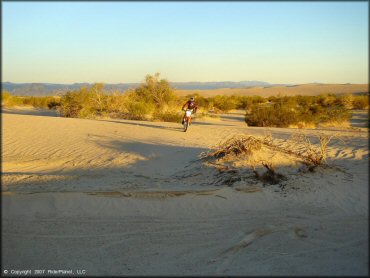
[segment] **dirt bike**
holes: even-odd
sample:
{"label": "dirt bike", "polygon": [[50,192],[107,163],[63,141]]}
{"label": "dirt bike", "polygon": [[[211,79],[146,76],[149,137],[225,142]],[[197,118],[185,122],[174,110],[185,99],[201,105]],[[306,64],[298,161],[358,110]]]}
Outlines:
{"label": "dirt bike", "polygon": [[193,109],[187,109],[182,111],[185,111],[185,115],[183,121],[183,128],[184,132],[186,132],[191,122],[191,117]]}

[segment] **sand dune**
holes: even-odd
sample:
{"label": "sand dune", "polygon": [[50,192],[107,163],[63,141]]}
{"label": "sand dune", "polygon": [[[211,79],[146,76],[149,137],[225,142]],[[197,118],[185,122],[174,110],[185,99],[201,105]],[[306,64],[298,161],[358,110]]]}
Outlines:
{"label": "sand dune", "polygon": [[[247,127],[240,114],[226,115],[217,120],[195,120],[187,133],[182,132],[180,124],[121,120],[90,120],[61,118],[29,111],[3,110],[2,151],[3,269],[46,269],[85,270],[90,275],[368,275],[368,129],[360,125],[365,112],[354,115],[354,128],[335,130],[304,130],[313,141],[315,133],[337,134],[338,140],[334,140],[328,150],[330,167],[317,169],[314,173],[299,171],[300,161],[279,153],[260,152],[260,156],[275,163],[277,170],[285,174],[288,179],[276,185],[264,184],[247,174],[230,185],[227,180],[237,174],[226,175],[199,159],[199,154],[234,134],[263,136],[268,130],[282,147],[295,130],[272,128],[268,129]],[[241,171],[247,167],[240,161],[234,161],[232,165]]]}
{"label": "sand dune", "polygon": [[176,94],[183,96],[195,94],[198,94],[205,97],[209,97],[217,95],[229,95],[252,96],[256,96],[267,97],[280,95],[284,96],[301,95],[306,95],[310,96],[322,94],[348,94],[367,93],[369,92],[369,88],[368,84],[301,84],[303,85],[287,86],[257,87],[243,88],[218,89],[210,90],[176,90]]}

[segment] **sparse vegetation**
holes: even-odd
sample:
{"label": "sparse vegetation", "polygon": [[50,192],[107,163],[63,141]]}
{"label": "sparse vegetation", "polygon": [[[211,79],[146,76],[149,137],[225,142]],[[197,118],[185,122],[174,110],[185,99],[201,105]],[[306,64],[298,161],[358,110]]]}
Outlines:
{"label": "sparse vegetation", "polygon": [[[300,152],[296,152],[297,155],[303,158],[304,161],[310,171],[313,171],[314,168],[321,165],[327,165],[327,160],[326,162],[327,157],[328,145],[333,138],[339,139],[335,134],[329,135],[321,133],[317,133],[315,137],[319,140],[317,144],[313,144],[310,140],[304,133],[299,132],[292,135],[293,146],[295,141],[297,145],[303,146],[303,150]],[[286,151],[293,152],[286,148]]]}
{"label": "sparse vegetation", "polygon": [[89,88],[82,88],[78,90],[69,92],[62,97],[61,106],[61,114],[66,117],[93,118],[101,116],[107,116],[117,118],[136,120],[166,120],[174,121],[175,114],[171,111],[166,108],[175,104],[177,99],[167,80],[163,79],[159,79],[158,73],[153,76],[147,74],[145,82],[138,88],[129,90],[124,94],[113,93],[109,95],[104,90],[104,84],[96,84]]}
{"label": "sparse vegetation", "polygon": [[367,95],[358,95],[360,96],[355,96],[352,103],[354,109],[368,109],[369,107],[369,96]]}
{"label": "sparse vegetation", "polygon": [[279,95],[266,98],[259,96],[232,96],[218,95],[210,97],[203,97],[198,93],[181,97],[177,96],[167,80],[161,79],[159,73],[152,75],[147,75],[142,85],[135,89],[131,89],[123,93],[106,91],[103,84],[98,83],[90,87],[84,87],[77,90],[67,92],[63,97],[27,97],[13,96],[5,90],[2,94],[2,106],[28,105],[40,108],[58,109],[63,117],[89,118],[106,117],[136,120],[144,120],[180,122],[182,117],[180,110],[181,106],[191,97],[195,97],[199,107],[197,115],[198,118],[211,117],[217,117],[221,113],[228,113],[231,109],[246,110],[245,121],[249,126],[270,127],[294,127],[303,128],[321,126],[344,126],[348,125],[351,109],[367,109],[369,105],[368,95],[356,95],[348,94],[344,95],[324,94],[313,96],[307,96],[297,95],[288,97]]}
{"label": "sparse vegetation", "polygon": [[287,127],[295,125],[299,127],[308,126],[316,126],[323,123],[330,123],[334,125],[340,125],[345,122],[348,122],[350,115],[348,102],[353,98],[348,98],[338,97],[334,95],[322,95],[318,96],[302,96],[280,97],[269,97],[269,104],[259,104],[250,106],[248,111],[246,113],[245,120],[247,124],[251,126],[272,127]]}
{"label": "sparse vegetation", "polygon": [[259,172],[254,169],[253,170],[254,173],[256,178],[264,183],[273,184],[277,184],[282,180],[286,180],[286,177],[283,175],[277,172],[276,171],[274,166],[270,163],[262,161],[261,163],[266,169],[266,171],[264,173],[260,174]]}
{"label": "sparse vegetation", "polygon": [[[225,175],[225,180],[229,185],[232,177],[233,182],[241,180],[240,176],[234,176],[243,172],[226,164],[229,162],[240,160],[244,161],[253,173],[255,178],[263,183],[276,184],[288,178],[284,174],[278,173],[274,166],[272,161],[265,160],[269,155],[278,153],[288,155],[293,160],[301,163],[302,167],[297,169],[299,171],[307,169],[308,171],[313,172],[317,166],[327,166],[328,146],[333,138],[340,139],[335,135],[328,135],[320,133],[315,134],[317,141],[314,145],[307,136],[300,131],[284,142],[277,143],[270,133],[261,138],[245,135],[235,135],[214,147],[210,151],[201,153],[200,158],[205,161],[210,165],[218,169],[221,174]],[[257,168],[262,168],[266,170],[265,172],[257,171]]]}
{"label": "sparse vegetation", "polygon": [[60,97],[56,96],[42,96],[44,97],[30,96],[25,97],[19,96],[14,96],[9,93],[10,92],[4,91],[2,93],[2,106],[8,107],[19,106],[30,106],[38,108],[55,109],[57,109],[60,105]]}
{"label": "sparse vegetation", "polygon": [[241,154],[252,155],[253,151],[261,149],[262,141],[253,136],[246,136],[241,135],[237,136],[234,136],[221,143],[213,150],[207,153],[204,153],[204,157],[213,157],[219,159],[223,157],[232,155],[234,156],[243,155]]}
{"label": "sparse vegetation", "polygon": [[154,112],[153,117],[152,115],[152,120],[157,121],[172,122],[176,122],[178,123],[182,121],[183,115],[182,113],[176,110],[166,110],[162,111],[158,111]]}

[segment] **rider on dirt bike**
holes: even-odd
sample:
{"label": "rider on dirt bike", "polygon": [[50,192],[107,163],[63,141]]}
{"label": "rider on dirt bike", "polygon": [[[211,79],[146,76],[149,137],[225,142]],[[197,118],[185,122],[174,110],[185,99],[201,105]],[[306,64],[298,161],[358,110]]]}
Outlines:
{"label": "rider on dirt bike", "polygon": [[[192,113],[196,113],[197,109],[198,108],[196,103],[194,99],[194,97],[192,97],[183,105],[182,109],[183,111],[186,106],[188,107],[185,109],[192,110]],[[184,123],[184,121],[186,113],[185,112],[182,122],[183,125]]]}

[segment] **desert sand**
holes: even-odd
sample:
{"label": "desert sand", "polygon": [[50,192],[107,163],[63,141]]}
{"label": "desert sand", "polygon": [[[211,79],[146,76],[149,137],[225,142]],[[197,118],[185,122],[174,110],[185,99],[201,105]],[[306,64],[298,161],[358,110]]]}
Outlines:
{"label": "desert sand", "polygon": [[176,90],[176,93],[181,96],[185,96],[189,95],[198,94],[204,97],[209,97],[219,95],[224,95],[229,96],[233,95],[244,96],[256,96],[267,97],[280,95],[283,96],[302,95],[309,96],[324,94],[360,94],[358,93],[366,94],[369,92],[369,88],[368,84],[314,84],[304,84],[285,86],[287,85],[279,85],[268,87],[260,87],[238,88],[211,89],[209,90]]}
{"label": "desert sand", "polygon": [[[278,184],[264,184],[248,174],[230,185],[221,171],[200,161],[199,155],[234,134],[264,136],[268,131],[283,146],[296,129],[246,127],[241,113],[225,115],[218,119],[195,119],[187,133],[182,132],[180,124],[106,119],[96,120],[64,118],[42,110],[17,108],[2,110],[2,263],[5,270],[70,270],[75,274],[82,269],[88,275],[210,275],[329,275],[368,275],[368,153],[368,131],[363,119],[367,117],[367,111],[355,112],[351,128],[307,129],[303,131],[313,142],[317,131],[338,136],[329,144],[327,162],[330,167],[319,167],[313,172],[299,170],[299,162],[280,153],[260,153],[261,157],[274,163],[277,170],[285,174],[287,179]],[[237,168],[246,167],[240,162],[233,165]]]}

